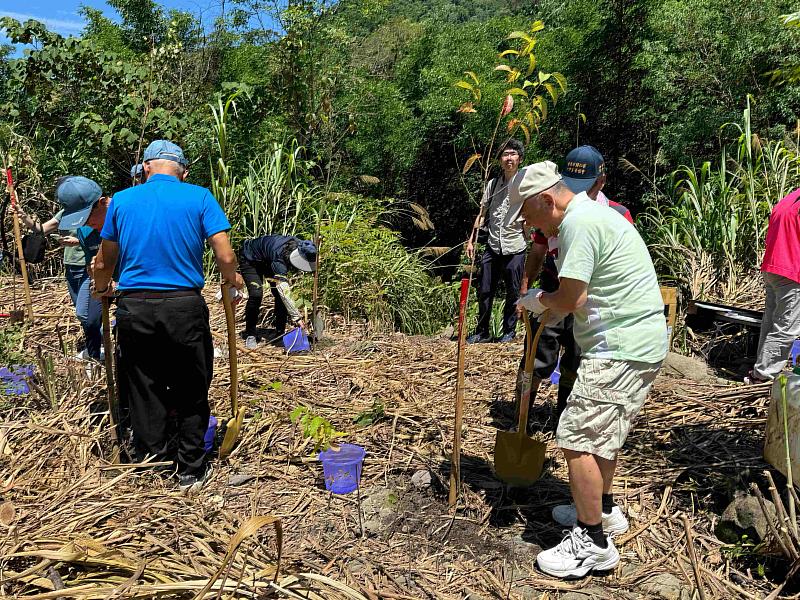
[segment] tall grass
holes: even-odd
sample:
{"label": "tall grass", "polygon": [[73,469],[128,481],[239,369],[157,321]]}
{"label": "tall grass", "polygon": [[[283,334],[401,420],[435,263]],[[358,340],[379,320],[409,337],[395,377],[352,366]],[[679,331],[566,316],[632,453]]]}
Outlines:
{"label": "tall grass", "polygon": [[[294,235],[311,239],[318,226],[321,240],[319,284],[319,303],[328,310],[342,314],[349,319],[365,319],[377,330],[394,329],[411,334],[438,333],[455,315],[455,294],[451,288],[430,275],[428,262],[421,251],[406,250],[399,235],[388,226],[400,219],[409,219],[419,228],[433,227],[426,213],[419,205],[364,198],[351,194],[329,193],[310,176],[310,163],[304,159],[305,149],[294,141],[273,144],[264,152],[249,161],[242,174],[235,174],[229,166],[231,145],[228,138],[228,122],[236,113],[236,94],[210,108],[214,116],[218,157],[211,163],[212,191],[225,211],[232,226],[231,235],[233,246],[238,248],[245,239],[270,234]],[[293,285],[302,308],[312,308],[312,278],[299,276]],[[209,255],[207,265],[210,273],[213,261]]]}
{"label": "tall grass", "polygon": [[234,247],[239,247],[243,240],[269,234],[294,235],[300,229],[305,228],[313,217],[320,191],[319,187],[310,182],[308,171],[310,163],[303,159],[304,149],[295,139],[282,143],[274,142],[261,154],[247,164],[246,172],[238,176],[229,168],[231,148],[228,126],[236,111],[236,101],[240,92],[235,92],[224,101],[220,98],[216,106],[210,105],[213,117],[216,137],[217,157],[211,166],[212,191],[226,213],[232,226],[230,234]]}
{"label": "tall grass", "polygon": [[672,173],[666,191],[655,190],[645,213],[639,216],[639,226],[646,239],[660,278],[679,287],[683,298],[698,298],[740,305],[760,305],[761,283],[756,274],[763,256],[765,235],[772,205],[800,184],[800,158],[796,140],[771,141],[759,138],[751,129],[751,112],[749,98],[741,123],[727,125],[724,129],[733,128],[739,133],[736,143],[721,149],[719,160],[713,163],[709,161],[699,166],[684,165]]}
{"label": "tall grass", "polygon": [[[333,208],[322,221],[320,231],[325,255],[321,263],[319,278],[320,303],[330,311],[340,313],[347,319],[364,319],[376,330],[397,330],[409,334],[436,334],[451,321],[456,309],[456,296],[451,285],[445,284],[430,274],[430,262],[421,251],[408,250],[402,245],[399,234],[384,225],[384,203],[350,194],[332,194],[327,204]],[[311,279],[306,277],[301,283],[303,296],[311,299]]]}

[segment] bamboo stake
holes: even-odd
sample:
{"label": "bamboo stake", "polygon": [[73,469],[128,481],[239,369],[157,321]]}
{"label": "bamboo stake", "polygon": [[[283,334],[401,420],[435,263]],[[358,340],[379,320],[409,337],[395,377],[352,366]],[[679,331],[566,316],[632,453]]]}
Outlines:
{"label": "bamboo stake", "polygon": [[799,554],[796,547],[800,546],[800,541],[794,537],[794,529],[788,524],[789,518],[787,512],[771,473],[765,470],[764,472],[769,484],[768,488],[771,494],[772,500],[776,507],[777,514],[779,519],[780,530],[785,533],[787,542],[793,551],[793,556],[797,557]]}
{"label": "bamboo stake", "polygon": [[110,307],[110,301],[108,296],[102,296],[102,316],[103,338],[105,357],[105,369],[107,388],[107,398],[109,413],[109,422],[111,434],[112,446],[112,464],[120,464],[120,453],[115,412],[117,407],[114,374],[114,366],[113,349],[111,341],[111,331],[109,311]]}
{"label": "bamboo stake", "polygon": [[682,518],[687,544],[687,549],[696,582],[697,590],[701,600],[705,600],[705,593],[702,585],[702,581],[697,559],[695,552],[691,528],[687,516],[683,513]]}
{"label": "bamboo stake", "polygon": [[454,436],[449,485],[449,506],[455,506],[461,481],[460,474],[461,437],[464,406],[464,377],[466,322],[466,305],[469,292],[470,280],[464,277],[461,282],[461,289],[459,309],[457,360],[456,400],[455,413]]}
{"label": "bamboo stake", "polygon": [[14,186],[11,167],[6,168],[7,187],[11,200],[11,204],[14,235],[23,282],[27,315],[29,320],[33,323],[34,317],[27,268],[22,245],[19,217],[16,211],[17,205],[17,198]]}
{"label": "bamboo stake", "polygon": [[757,499],[768,525],[770,531],[780,546],[785,556],[788,558],[797,559],[796,552],[792,552],[793,548],[790,550],[777,528],[773,522],[773,516],[768,512],[764,498],[756,483],[752,483],[750,487]]}
{"label": "bamboo stake", "polygon": [[[778,376],[778,380],[781,390],[781,408],[783,415],[783,428],[786,460],[787,486],[790,491],[794,486],[790,450],[788,427],[788,411],[786,395],[787,379],[786,375],[782,373]],[[788,495],[790,524],[796,540],[798,537],[798,531],[795,498],[790,492]]]}

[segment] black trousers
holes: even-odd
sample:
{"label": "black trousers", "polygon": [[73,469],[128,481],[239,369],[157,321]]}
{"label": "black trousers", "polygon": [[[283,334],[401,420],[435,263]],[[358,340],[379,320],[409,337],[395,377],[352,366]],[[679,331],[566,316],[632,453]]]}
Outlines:
{"label": "black trousers", "polygon": [[[263,281],[268,275],[265,269],[257,263],[252,263],[240,255],[239,260],[239,270],[248,290],[248,298],[245,308],[245,334],[255,336],[260,309],[263,299]],[[284,332],[288,319],[288,313],[278,293],[275,282],[270,282],[270,287],[274,300],[274,325],[279,334]]]}
{"label": "black trousers", "polygon": [[515,332],[517,323],[516,303],[519,298],[519,291],[525,263],[525,252],[508,255],[496,254],[488,246],[481,257],[480,264],[481,270],[478,289],[479,312],[477,328],[475,332],[484,336],[489,336],[492,307],[494,298],[501,281],[505,282],[506,294],[503,315],[503,334]]}
{"label": "black trousers", "polygon": [[[120,363],[121,387],[127,388],[137,461],[153,454],[160,461],[177,461],[178,473],[201,474],[205,468],[204,438],[210,415],[208,392],[213,374],[213,350],[208,309],[201,295],[197,293],[189,296],[141,299],[122,296],[118,301],[116,314]],[[172,455],[169,447],[170,425],[177,422],[177,456]]]}
{"label": "black trousers", "polygon": [[[549,379],[556,367],[562,350],[556,412],[558,419],[566,406],[567,400],[574,386],[581,357],[581,350],[574,338],[573,332],[574,316],[570,313],[561,321],[552,326],[545,326],[540,337],[534,359],[533,377],[543,380]],[[525,357],[527,350],[527,338],[526,336],[523,354],[520,364],[520,369],[524,369]],[[531,324],[534,336],[539,326],[538,320],[534,319]]]}

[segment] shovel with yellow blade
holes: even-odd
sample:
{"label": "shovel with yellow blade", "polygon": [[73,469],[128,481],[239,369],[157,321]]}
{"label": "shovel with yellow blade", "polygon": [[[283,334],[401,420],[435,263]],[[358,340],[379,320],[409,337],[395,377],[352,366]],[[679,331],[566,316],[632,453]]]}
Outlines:
{"label": "shovel with yellow blade", "polygon": [[529,486],[538,480],[542,473],[546,451],[546,444],[527,435],[527,424],[530,401],[534,360],[538,343],[544,327],[544,320],[547,313],[543,314],[533,340],[530,322],[527,311],[523,311],[523,318],[526,328],[527,342],[527,352],[525,358],[525,366],[519,405],[519,414],[517,430],[513,432],[497,432],[495,447],[495,472],[498,478],[509,484],[517,486]]}
{"label": "shovel with yellow blade", "polygon": [[224,437],[219,452],[219,458],[225,458],[231,453],[240,433],[244,417],[244,407],[238,406],[238,382],[237,353],[234,310],[230,293],[230,286],[223,280],[222,287],[222,297],[226,316],[230,372],[230,395],[232,414],[232,418],[228,420]]}

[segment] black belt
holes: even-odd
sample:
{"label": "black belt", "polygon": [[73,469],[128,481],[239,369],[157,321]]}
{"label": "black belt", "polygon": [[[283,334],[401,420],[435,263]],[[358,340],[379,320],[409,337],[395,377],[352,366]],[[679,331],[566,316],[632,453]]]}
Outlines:
{"label": "black belt", "polygon": [[185,297],[200,295],[200,289],[184,289],[182,290],[167,290],[161,291],[157,290],[127,291],[121,291],[119,295],[123,298],[146,299],[159,299]]}

